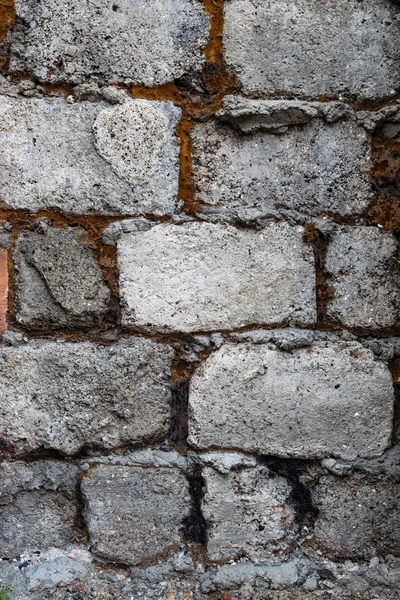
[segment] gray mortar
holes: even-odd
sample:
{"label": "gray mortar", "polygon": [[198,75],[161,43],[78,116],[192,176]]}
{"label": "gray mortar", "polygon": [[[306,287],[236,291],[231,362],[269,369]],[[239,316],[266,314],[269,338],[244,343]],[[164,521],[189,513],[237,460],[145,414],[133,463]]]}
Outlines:
{"label": "gray mortar", "polygon": [[0,198],[9,208],[33,211],[55,209],[68,213],[83,214],[122,215],[151,213],[157,215],[171,214],[175,211],[178,186],[179,152],[176,136],[176,126],[182,112],[170,102],[154,102],[146,100],[132,100],[111,107],[104,103],[83,102],[71,104],[61,99],[15,99],[0,95]]}
{"label": "gray mortar", "polygon": [[201,204],[198,215],[209,220],[250,221],[258,219],[285,217],[297,221],[309,221],[328,215],[339,218],[362,215],[372,198],[372,189],[369,179],[370,165],[370,135],[356,121],[353,111],[341,103],[310,103],[294,101],[252,100],[228,97],[217,115],[220,121],[197,124],[192,133],[194,151],[193,168],[196,201]]}
{"label": "gray mortar", "polygon": [[360,2],[345,0],[332,0],[316,3],[312,0],[282,0],[278,3],[274,0],[229,0],[225,3],[223,40],[225,61],[230,72],[234,74],[246,92],[272,92],[281,91],[305,97],[337,96],[374,100],[390,97],[400,88],[400,28],[396,15],[397,11],[392,2],[385,0],[364,0]]}
{"label": "gray mortar", "polygon": [[212,447],[235,448],[286,457],[311,458],[333,456],[349,459],[379,456],[389,444],[391,438],[394,396],[390,372],[384,364],[375,360],[372,352],[355,342],[317,342],[312,346],[288,352],[279,351],[266,345],[226,344],[201,365],[191,380],[189,394],[189,444],[200,449]]}
{"label": "gray mortar", "polygon": [[66,454],[74,454],[86,445],[95,445],[105,448],[111,448],[127,442],[136,442],[166,435],[170,421],[170,366],[172,355],[170,348],[147,339],[129,338],[113,345],[104,347],[87,342],[77,343],[63,343],[36,341],[22,346],[2,348],[0,353],[1,441],[4,446],[19,454],[43,448],[58,450]]}
{"label": "gray mortar", "polygon": [[207,42],[209,26],[205,11],[199,0],[146,0],[119,0],[114,4],[100,0],[86,1],[33,0],[29,2],[15,0],[16,22],[12,36],[10,67],[12,72],[31,72],[42,81],[65,82],[76,85],[83,82],[89,75],[105,82],[116,82],[130,84],[161,85],[179,78],[189,71],[200,71],[204,63],[203,49]]}
{"label": "gray mortar", "polygon": [[20,234],[13,257],[16,273],[16,318],[19,323],[39,326],[90,325],[102,320],[110,299],[110,293],[100,269],[95,262],[84,231],[76,228],[58,229],[42,224],[41,228]]}

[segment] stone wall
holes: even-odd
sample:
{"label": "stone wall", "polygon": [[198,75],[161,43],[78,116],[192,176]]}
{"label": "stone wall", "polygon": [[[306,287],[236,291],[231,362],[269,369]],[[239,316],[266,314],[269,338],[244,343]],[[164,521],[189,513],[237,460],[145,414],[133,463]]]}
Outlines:
{"label": "stone wall", "polygon": [[400,3],[391,0],[0,0],[0,330],[0,600],[202,600],[399,600],[400,579]]}

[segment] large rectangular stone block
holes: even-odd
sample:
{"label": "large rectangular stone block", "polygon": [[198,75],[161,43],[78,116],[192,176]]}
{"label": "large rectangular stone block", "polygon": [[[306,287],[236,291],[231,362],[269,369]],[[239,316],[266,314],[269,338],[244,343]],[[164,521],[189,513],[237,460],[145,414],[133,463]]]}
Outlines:
{"label": "large rectangular stone block", "polygon": [[175,209],[178,185],[179,153],[175,129],[181,111],[169,102],[153,102],[145,100],[129,100],[123,104],[115,106],[85,102],[70,104],[61,99],[12,99],[0,96],[0,198],[9,208],[36,211],[43,209],[56,209],[67,213],[117,215],[152,213],[156,215],[172,214]]}
{"label": "large rectangular stone block", "polygon": [[118,0],[112,3],[101,0],[15,0],[16,22],[12,37],[10,66],[12,71],[32,72],[42,81],[80,83],[89,76],[105,81],[132,84],[159,85],[178,79],[190,71],[199,71],[204,63],[203,49],[207,42],[209,27],[205,11],[199,0]]}
{"label": "large rectangular stone block", "polygon": [[230,0],[225,3],[224,36],[224,57],[230,71],[235,74],[245,90],[270,92],[282,91],[303,96],[337,96],[341,94],[351,97],[374,99],[389,97],[400,87],[400,32],[395,3],[387,0],[363,0],[359,2],[348,0],[325,0],[321,2],[310,0]]}
{"label": "large rectangular stone block", "polygon": [[315,526],[308,543],[335,559],[347,558],[369,560],[377,554],[400,554],[400,482],[386,477],[366,476],[358,473],[345,478],[330,476],[322,477],[313,493],[313,500],[319,512]]}
{"label": "large rectangular stone block", "polygon": [[314,323],[316,315],[314,260],[312,250],[302,240],[303,229],[285,224],[271,224],[261,231],[242,231],[230,226],[191,222],[182,225],[162,224],[145,231],[122,233],[118,245],[118,260],[123,321],[124,325],[166,331],[201,331],[236,328],[255,323],[271,323],[292,322]]}
{"label": "large rectangular stone block", "polygon": [[278,554],[286,551],[293,540],[294,532],[294,511],[287,503],[292,488],[283,477],[271,475],[266,467],[243,469],[223,474],[207,466],[202,473],[205,485],[202,503],[202,512],[207,524],[207,554],[210,561],[231,559],[243,555],[257,562],[270,559]]}
{"label": "large rectangular stone block", "polygon": [[94,445],[110,448],[125,442],[137,442],[150,437],[160,437],[167,433],[170,420],[170,367],[172,352],[170,348],[146,339],[128,338],[110,346],[101,346],[86,342],[79,343],[33,342],[23,346],[2,348],[0,352],[0,440],[3,446],[18,453],[22,453],[45,448],[52,448],[68,454],[75,454],[81,447]]}
{"label": "large rectangular stone block", "polygon": [[321,342],[309,347],[286,352],[272,349],[267,345],[228,344],[209,357],[192,378],[189,395],[189,443],[198,448],[218,447],[239,449],[288,457],[318,458],[332,455],[349,459],[379,456],[389,444],[391,438],[394,395],[391,374],[384,364],[374,359],[372,352],[355,342]]}
{"label": "large rectangular stone block", "polygon": [[108,560],[136,565],[147,560],[156,558],[171,550],[180,550],[183,545],[180,533],[185,519],[190,513],[191,504],[187,480],[178,470],[99,465],[94,467],[89,476],[83,479],[82,487],[86,506],[85,511],[92,550],[97,555]]}
{"label": "large rectangular stone block", "polygon": [[218,113],[219,121],[197,124],[192,133],[194,151],[193,164],[193,176],[195,184],[195,196],[199,211],[217,218],[249,221],[259,218],[288,216],[296,220],[323,215],[345,217],[358,215],[366,209],[372,197],[369,176],[370,166],[370,140],[365,130],[357,124],[351,112],[347,113],[341,104],[279,101],[267,101],[226,98],[223,109]]}
{"label": "large rectangular stone block", "polygon": [[328,276],[327,281],[333,294],[329,299],[327,306],[327,315],[330,320],[337,321],[348,327],[375,329],[395,326],[400,320],[400,273],[399,264],[400,248],[394,235],[374,227],[343,227],[333,234],[327,251],[325,267]]}
{"label": "large rectangular stone block", "polygon": [[58,547],[70,544],[74,541],[73,532],[74,520],[76,515],[75,492],[77,472],[77,467],[71,464],[49,461],[41,461],[30,463],[16,462],[2,462],[0,466],[0,518],[1,522],[0,533],[0,553],[2,558],[13,558],[22,553],[39,551],[52,546]]}
{"label": "large rectangular stone block", "polygon": [[16,273],[16,317],[18,322],[42,329],[48,326],[78,325],[86,327],[103,319],[109,305],[110,293],[100,269],[96,264],[84,230],[77,228],[52,228],[43,223],[34,231],[26,231],[19,235],[13,257]]}

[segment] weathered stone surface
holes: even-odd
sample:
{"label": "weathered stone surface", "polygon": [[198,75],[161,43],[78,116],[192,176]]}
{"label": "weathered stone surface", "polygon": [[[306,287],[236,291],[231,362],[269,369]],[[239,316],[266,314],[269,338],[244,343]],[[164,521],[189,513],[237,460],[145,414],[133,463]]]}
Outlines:
{"label": "weathered stone surface", "polygon": [[272,323],[292,321],[306,323],[313,323],[316,317],[314,264],[311,248],[303,244],[301,227],[291,227],[286,224],[271,224],[261,231],[241,231],[229,226],[193,222],[180,225],[162,224],[145,231],[122,234],[118,244],[118,257],[123,323],[128,326],[138,326],[164,330],[193,331],[236,328],[253,323]]}
{"label": "weathered stone surface", "polygon": [[146,100],[130,100],[121,105],[110,106],[85,102],[70,104],[61,99],[12,99],[0,96],[0,198],[9,208],[20,208],[36,211],[42,209],[56,209],[69,213],[82,213],[118,215],[151,213],[158,215],[174,213],[178,185],[179,149],[174,132],[181,112],[170,102],[154,102]]}
{"label": "weathered stone surface", "polygon": [[187,480],[179,471],[172,469],[137,468],[133,467],[97,465],[89,476],[83,480],[83,489],[86,505],[86,513],[92,550],[95,554],[108,560],[136,565],[150,558],[154,558],[182,546],[180,531],[183,525],[183,521],[190,513],[190,499]]}
{"label": "weathered stone surface", "polygon": [[61,546],[73,542],[73,527],[76,510],[75,501],[75,492],[77,468],[69,464],[50,461],[39,461],[34,463],[10,462],[1,462],[0,469],[1,488],[0,493],[0,518],[2,524],[0,528],[0,554],[2,558],[10,558],[18,556],[21,552],[40,550],[50,546]]}
{"label": "weathered stone surface", "polygon": [[48,325],[64,325],[68,324],[89,325],[103,319],[110,297],[110,293],[100,269],[95,262],[84,231],[79,229],[57,229],[43,224],[41,228],[20,234],[13,257],[16,270],[16,317],[18,322],[41,327]]}
{"label": "weathered stone surface", "polygon": [[10,67],[12,71],[32,72],[42,81],[80,83],[89,75],[107,82],[119,82],[151,85],[160,85],[179,78],[189,71],[200,70],[204,62],[202,51],[208,39],[208,23],[205,12],[198,0],[120,0],[113,4],[102,0],[84,1],[35,0],[28,2],[24,0],[16,0],[15,5],[17,17],[12,39]]}
{"label": "weathered stone surface", "polygon": [[393,326],[400,320],[400,273],[399,264],[400,248],[393,234],[371,227],[346,227],[335,233],[332,237],[327,253],[325,267],[328,274],[328,282],[333,290],[333,296],[328,299],[327,314],[329,319],[340,322],[347,327],[360,327],[373,329]]}
{"label": "weathered stone surface", "polygon": [[229,69],[234,73],[245,89],[272,92],[281,90],[305,96],[336,96],[340,94],[370,99],[377,99],[390,96],[400,85],[400,74],[399,25],[396,19],[396,8],[392,2],[385,0],[364,0],[358,3],[345,0],[328,0],[317,4],[312,0],[284,0],[277,3],[273,0],[229,0],[225,5],[224,34],[224,57]]}
{"label": "weathered stone surface", "polygon": [[315,545],[327,555],[336,558],[346,558],[369,559],[377,554],[400,554],[400,480],[394,481],[384,476],[376,477],[355,474],[351,477],[342,479],[331,475],[322,478],[313,493],[313,500],[319,512],[310,543]]}
{"label": "weathered stone surface", "polygon": [[[347,216],[361,214],[371,199],[369,147],[369,137],[364,129],[351,120],[336,121],[328,123],[320,117],[314,103],[296,103],[271,101],[270,108],[267,101],[241,100],[242,107],[221,111],[221,119],[228,121],[234,126],[212,122],[197,124],[192,133],[194,150],[193,167],[196,200],[203,205],[202,212],[217,218],[248,220],[269,217],[289,216],[297,219],[327,215]],[[238,133],[238,128],[250,134]]]}
{"label": "weathered stone surface", "polygon": [[293,538],[293,510],[286,504],[292,489],[285,478],[278,476],[270,477],[269,470],[264,467],[250,468],[223,474],[207,466],[202,473],[205,483],[205,492],[202,501],[202,513],[207,523],[207,553],[209,560],[224,560],[244,555],[254,561],[267,560],[279,550],[284,551]]}
{"label": "weathered stone surface", "polygon": [[103,347],[88,342],[76,343],[32,342],[25,346],[1,348],[0,357],[0,412],[2,425],[0,438],[3,445],[13,448],[17,453],[30,451],[41,448],[52,448],[71,455],[86,445],[96,445],[109,448],[127,441],[136,442],[151,437],[164,435],[168,431],[170,416],[169,402],[170,398],[169,372],[172,353],[169,348],[146,339],[128,338],[110,346]]}
{"label": "weathered stone surface", "polygon": [[289,457],[322,457],[331,455],[350,459],[380,455],[389,444],[392,429],[393,390],[390,372],[384,364],[375,360],[372,352],[355,342],[328,343],[322,342],[306,348],[283,353],[266,345],[226,344],[209,358],[197,371],[191,381],[189,396],[189,442],[197,448],[217,447],[234,448]]}

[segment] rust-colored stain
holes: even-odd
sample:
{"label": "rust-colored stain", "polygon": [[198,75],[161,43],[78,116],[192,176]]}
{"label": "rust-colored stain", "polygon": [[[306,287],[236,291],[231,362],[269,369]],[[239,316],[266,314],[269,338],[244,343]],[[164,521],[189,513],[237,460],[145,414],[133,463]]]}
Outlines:
{"label": "rust-colored stain", "polygon": [[7,300],[8,294],[8,252],[4,248],[0,248],[0,336],[4,332],[7,327],[7,310],[8,304]]}
{"label": "rust-colored stain", "polygon": [[11,28],[14,22],[15,16],[14,0],[0,0],[0,40],[4,39],[6,35]]}
{"label": "rust-colored stain", "polygon": [[[14,23],[15,15],[14,0],[0,0],[0,42],[4,39],[9,31],[12,27]],[[0,54],[0,72],[6,72],[8,68],[9,60],[9,56]]]}
{"label": "rust-colored stain", "polygon": [[398,142],[377,138],[373,140],[371,150],[371,160],[372,164],[371,177],[373,184],[377,191],[377,196],[371,204],[368,210],[368,217],[376,224],[381,225],[387,229],[396,230],[400,228],[400,143]]}

